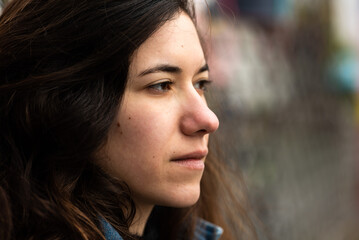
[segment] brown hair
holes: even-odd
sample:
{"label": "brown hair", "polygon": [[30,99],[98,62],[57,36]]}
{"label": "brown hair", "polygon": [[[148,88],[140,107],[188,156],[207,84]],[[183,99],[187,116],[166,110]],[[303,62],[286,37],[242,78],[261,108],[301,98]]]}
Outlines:
{"label": "brown hair", "polygon": [[[13,0],[6,7],[0,17],[0,210],[0,239],[104,239],[99,220],[101,216],[112,225],[124,239],[132,239],[129,229],[135,213],[135,208],[128,188],[125,183],[117,182],[95,165],[95,154],[105,143],[110,126],[115,116],[125,88],[131,55],[143,42],[165,22],[171,19],[180,11],[184,11],[194,19],[192,4],[184,0],[106,0],[102,1],[74,0]],[[201,217],[225,227],[224,239],[233,239],[253,228],[247,213],[244,198],[236,196],[226,176],[225,166],[215,158],[209,158],[201,184],[201,198],[195,206],[183,209],[163,208],[156,213],[158,219],[166,218],[174,221],[161,221],[160,239],[172,239],[182,230],[184,239],[189,239],[193,231],[196,218]],[[240,232],[233,235],[233,224]]]}

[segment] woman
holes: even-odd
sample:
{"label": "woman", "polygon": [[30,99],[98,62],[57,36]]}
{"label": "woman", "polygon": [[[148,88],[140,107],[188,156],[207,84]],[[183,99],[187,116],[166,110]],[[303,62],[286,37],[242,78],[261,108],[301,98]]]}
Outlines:
{"label": "woman", "polygon": [[60,0],[37,1],[33,0],[13,0],[4,10],[0,18],[0,105],[1,111],[0,166],[0,212],[0,239],[218,239],[223,230],[214,224],[220,225],[224,230],[223,239],[234,239],[241,236],[254,236],[243,197],[239,199],[224,176],[226,170],[222,163],[208,154],[208,136],[218,128],[218,119],[207,106],[204,94],[209,81],[206,61],[194,23],[194,13],[191,3],[184,0]]}

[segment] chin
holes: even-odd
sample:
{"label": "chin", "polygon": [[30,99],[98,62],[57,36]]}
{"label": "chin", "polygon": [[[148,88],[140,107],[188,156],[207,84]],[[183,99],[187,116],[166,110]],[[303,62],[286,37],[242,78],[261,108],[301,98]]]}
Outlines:
{"label": "chin", "polygon": [[200,189],[198,185],[197,189],[190,189],[192,190],[187,189],[187,192],[185,189],[181,190],[178,190],[177,192],[170,195],[170,198],[168,198],[160,205],[171,207],[179,208],[183,208],[192,206],[198,202],[200,195]]}

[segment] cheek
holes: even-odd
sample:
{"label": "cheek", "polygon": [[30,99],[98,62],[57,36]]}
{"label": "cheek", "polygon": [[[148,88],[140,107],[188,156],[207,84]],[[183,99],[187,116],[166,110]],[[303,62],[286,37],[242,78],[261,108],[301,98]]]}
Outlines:
{"label": "cheek", "polygon": [[[178,128],[177,124],[176,115],[170,107],[163,103],[152,102],[148,101],[132,101],[125,105],[121,110],[117,119],[121,133],[122,133],[121,138],[122,143],[133,150],[139,150],[146,151],[164,149],[167,144],[172,141]],[[139,149],[132,149],[134,148],[141,148]],[[136,151],[132,153],[137,153]]]}
{"label": "cheek", "polygon": [[175,141],[177,129],[172,112],[163,112],[161,108],[156,108],[152,105],[134,101],[131,101],[124,105],[120,110],[115,123],[109,135],[109,139],[106,150],[107,154],[108,162],[106,167],[109,171],[116,172],[117,177],[124,178],[139,174],[145,175],[154,171],[160,171],[162,161],[168,161],[171,146],[175,145]]}
{"label": "cheek", "polygon": [[[161,145],[167,141],[169,136],[170,127],[167,122],[162,121],[161,115],[155,113],[147,110],[142,111],[130,111],[123,113],[120,119],[119,124],[120,125],[119,129],[121,133],[120,139],[123,145],[134,150],[133,148],[139,148],[143,150],[157,149],[156,145]],[[137,151],[133,151],[133,154],[138,153]]]}
{"label": "cheek", "polygon": [[160,167],[157,158],[159,154],[159,151],[153,143],[155,136],[151,134],[152,129],[147,127],[145,122],[137,119],[138,115],[130,114],[132,115],[121,115],[114,127],[109,135],[109,139],[107,143],[105,151],[106,157],[102,163],[106,171],[107,171],[113,176],[126,182],[132,188],[140,178],[145,178],[148,171]]}

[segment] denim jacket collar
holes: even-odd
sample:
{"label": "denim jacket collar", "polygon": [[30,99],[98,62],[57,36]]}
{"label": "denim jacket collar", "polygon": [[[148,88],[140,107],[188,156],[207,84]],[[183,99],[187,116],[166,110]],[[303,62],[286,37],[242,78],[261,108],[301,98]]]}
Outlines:
{"label": "denim jacket collar", "polygon": [[[222,228],[207,221],[202,219],[198,219],[197,224],[195,229],[194,238],[193,240],[218,240],[222,234],[223,233],[223,229]],[[105,236],[106,240],[123,240],[123,239],[120,235],[105,219],[101,218],[100,217],[101,226]]]}

